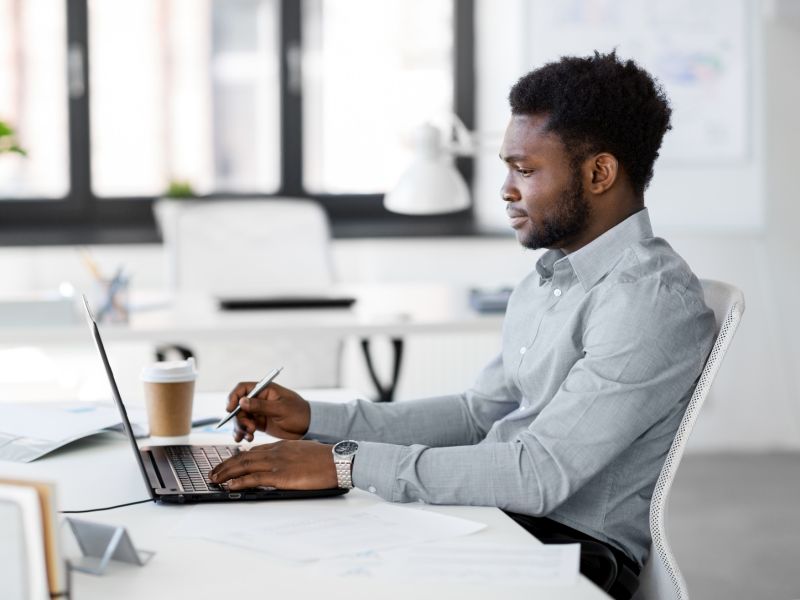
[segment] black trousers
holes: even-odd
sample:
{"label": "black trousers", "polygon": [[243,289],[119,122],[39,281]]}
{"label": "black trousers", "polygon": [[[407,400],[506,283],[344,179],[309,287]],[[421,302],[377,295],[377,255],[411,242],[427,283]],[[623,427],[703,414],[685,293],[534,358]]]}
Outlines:
{"label": "black trousers", "polygon": [[[609,544],[562,524],[543,517],[536,517],[505,511],[506,514],[543,543],[581,543],[581,551],[580,572],[594,583],[603,589],[616,600],[630,600],[638,585],[639,566],[625,554]],[[598,544],[608,549],[616,560],[616,566],[591,551],[591,547]],[[609,586],[604,585],[608,580],[615,569],[616,575]]]}

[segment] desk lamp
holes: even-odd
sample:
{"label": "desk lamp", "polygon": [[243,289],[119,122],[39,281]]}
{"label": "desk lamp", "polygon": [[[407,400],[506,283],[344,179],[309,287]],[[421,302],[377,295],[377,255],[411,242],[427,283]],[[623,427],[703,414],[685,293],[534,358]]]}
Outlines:
{"label": "desk lamp", "polygon": [[473,151],[469,132],[463,124],[454,117],[456,143],[445,145],[442,140],[442,134],[440,129],[430,124],[424,124],[416,131],[416,146],[415,159],[411,165],[401,176],[396,186],[384,196],[384,205],[387,210],[397,213],[412,215],[428,215],[460,211],[469,207],[469,191],[463,178],[455,168],[453,155],[472,155]]}

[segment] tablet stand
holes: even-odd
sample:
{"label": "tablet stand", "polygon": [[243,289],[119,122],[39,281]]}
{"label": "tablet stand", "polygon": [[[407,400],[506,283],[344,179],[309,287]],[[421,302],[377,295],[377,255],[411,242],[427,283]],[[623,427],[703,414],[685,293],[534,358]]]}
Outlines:
{"label": "tablet stand", "polygon": [[149,551],[136,549],[124,527],[103,524],[67,518],[66,520],[73,532],[83,555],[81,559],[71,562],[72,569],[83,572],[96,575],[103,575],[111,559],[135,565],[144,566],[155,553]]}

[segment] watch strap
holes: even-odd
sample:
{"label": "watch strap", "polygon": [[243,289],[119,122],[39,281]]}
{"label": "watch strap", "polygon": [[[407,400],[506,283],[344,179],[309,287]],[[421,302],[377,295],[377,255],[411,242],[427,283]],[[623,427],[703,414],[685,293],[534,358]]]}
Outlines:
{"label": "watch strap", "polygon": [[354,455],[347,456],[349,457],[335,458],[334,461],[336,470],[338,487],[345,489],[351,489],[354,487],[352,481],[352,466]]}

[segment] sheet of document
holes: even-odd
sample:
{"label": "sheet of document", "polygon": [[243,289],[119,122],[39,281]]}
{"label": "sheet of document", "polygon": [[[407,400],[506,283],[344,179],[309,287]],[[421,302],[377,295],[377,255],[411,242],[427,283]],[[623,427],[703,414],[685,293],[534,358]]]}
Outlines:
{"label": "sheet of document", "polygon": [[0,403],[0,425],[3,433],[12,433],[18,436],[50,441],[56,441],[93,431],[97,431],[120,422],[119,412],[112,406],[101,406],[86,402],[38,403]]}
{"label": "sheet of document", "polygon": [[119,412],[112,406],[105,406],[82,402],[46,403],[0,403],[0,460],[9,460],[19,462],[30,462],[70,442],[99,432],[120,422]]}
{"label": "sheet of document", "polygon": [[[18,462],[30,462],[73,441],[95,434],[107,429],[121,429],[121,419],[116,406],[86,402],[41,402],[11,403],[1,402],[0,407],[0,459]],[[136,436],[147,433],[145,411],[133,409],[128,413]]]}
{"label": "sheet of document", "polygon": [[473,533],[485,528],[485,524],[446,515],[387,504],[379,504],[361,508],[331,503],[331,508],[305,507],[299,502],[288,508],[288,503],[266,503],[238,506],[236,511],[220,511],[217,507],[195,506],[187,516],[177,524],[172,534],[180,537],[199,538],[272,554],[282,558],[297,561],[305,561],[379,551],[390,548],[448,539]]}
{"label": "sheet of document", "polygon": [[549,545],[535,544],[490,544],[470,540],[470,544],[448,541],[382,551],[366,552],[353,557],[322,560],[308,567],[312,573],[330,576],[379,579],[389,581],[428,581],[432,582],[486,584],[494,586],[568,586],[576,583],[579,570],[580,544]]}

